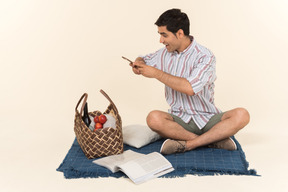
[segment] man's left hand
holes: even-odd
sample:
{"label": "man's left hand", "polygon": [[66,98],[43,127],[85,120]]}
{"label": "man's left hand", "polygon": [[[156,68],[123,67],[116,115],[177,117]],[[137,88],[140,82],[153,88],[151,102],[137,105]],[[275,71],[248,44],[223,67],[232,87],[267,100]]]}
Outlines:
{"label": "man's left hand", "polygon": [[133,67],[136,67],[137,72],[142,75],[148,78],[156,78],[161,75],[162,71],[158,70],[157,68],[146,65],[144,62],[140,61],[136,61],[133,63]]}

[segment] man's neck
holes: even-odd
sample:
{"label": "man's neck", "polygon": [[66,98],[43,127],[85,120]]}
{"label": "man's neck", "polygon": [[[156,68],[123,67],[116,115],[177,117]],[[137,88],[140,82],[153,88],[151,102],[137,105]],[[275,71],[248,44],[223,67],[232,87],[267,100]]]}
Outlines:
{"label": "man's neck", "polygon": [[178,54],[182,52],[192,43],[193,37],[192,38],[189,36],[185,36],[185,39],[184,37],[182,44],[181,42],[181,47],[177,50],[175,50],[179,53]]}

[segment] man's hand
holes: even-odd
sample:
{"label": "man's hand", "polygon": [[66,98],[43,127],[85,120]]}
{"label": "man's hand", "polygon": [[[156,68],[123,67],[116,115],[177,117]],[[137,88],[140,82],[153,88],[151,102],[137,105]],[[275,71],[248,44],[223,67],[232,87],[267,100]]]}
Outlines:
{"label": "man's hand", "polygon": [[144,63],[145,65],[145,62],[143,58],[139,57],[137,58],[135,58],[137,59],[134,61],[136,62],[131,63],[130,62],[130,66],[131,66],[134,73],[138,75],[140,75],[140,71],[139,71],[137,66],[133,65],[135,64],[133,63],[138,62]]}
{"label": "man's hand", "polygon": [[137,62],[137,60],[131,65],[133,66],[133,70],[135,74],[140,74],[148,78],[156,78],[156,79],[160,77],[163,72],[156,68],[146,65],[144,61],[138,60]]}

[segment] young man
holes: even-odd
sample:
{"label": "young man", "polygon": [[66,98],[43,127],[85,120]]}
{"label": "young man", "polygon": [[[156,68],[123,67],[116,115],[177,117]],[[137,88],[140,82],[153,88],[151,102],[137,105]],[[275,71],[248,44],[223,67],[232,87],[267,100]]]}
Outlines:
{"label": "young man", "polygon": [[168,138],[163,144],[160,152],[163,154],[169,154],[188,151],[201,146],[205,146],[230,150],[237,150],[236,144],[230,137],[237,133],[241,129],[247,125],[249,121],[249,113],[244,108],[238,108],[223,112],[214,105],[214,81],[216,80],[215,65],[215,57],[208,49],[197,43],[193,37],[189,35],[190,24],[187,15],[178,9],[172,9],[163,13],[156,22],[160,36],[160,43],[164,43],[165,47],[153,53],[142,57],[138,57],[135,62],[130,64],[134,73],[149,78],[154,78],[165,84],[165,93],[166,99],[171,108],[168,113],[156,110],[149,113],[147,117],[147,125],[154,131],[158,133],[163,137]]}

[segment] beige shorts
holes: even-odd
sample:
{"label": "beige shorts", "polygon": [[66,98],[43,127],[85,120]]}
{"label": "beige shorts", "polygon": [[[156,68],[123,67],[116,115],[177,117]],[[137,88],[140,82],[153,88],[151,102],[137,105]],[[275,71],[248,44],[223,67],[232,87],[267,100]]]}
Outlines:
{"label": "beige shorts", "polygon": [[219,122],[220,122],[222,117],[224,113],[225,112],[217,114],[216,114],[213,116],[211,118],[205,126],[201,129],[198,128],[198,127],[193,120],[192,118],[189,123],[185,123],[182,119],[177,116],[170,114],[173,117],[174,121],[180,125],[185,129],[195,134],[200,135],[206,132],[212,128],[215,125]]}

